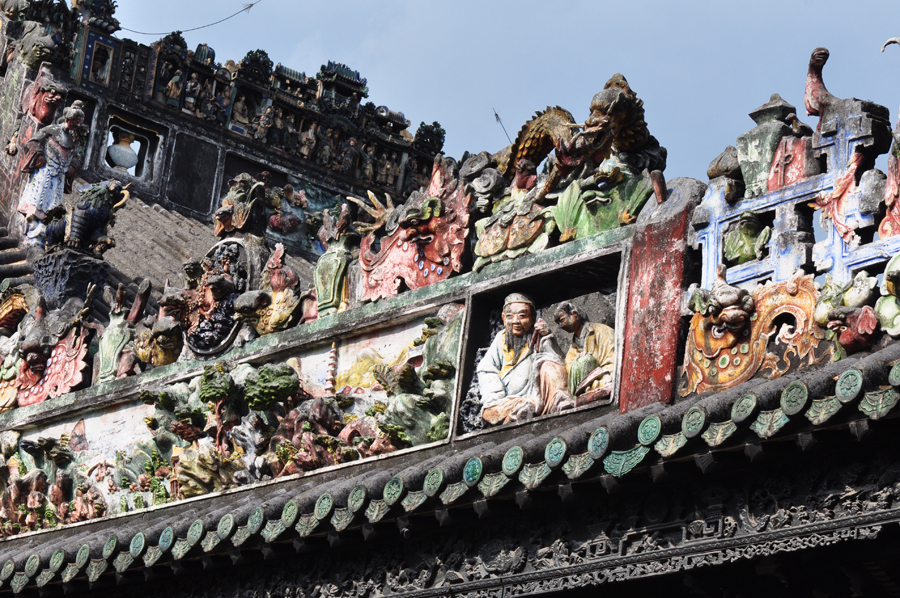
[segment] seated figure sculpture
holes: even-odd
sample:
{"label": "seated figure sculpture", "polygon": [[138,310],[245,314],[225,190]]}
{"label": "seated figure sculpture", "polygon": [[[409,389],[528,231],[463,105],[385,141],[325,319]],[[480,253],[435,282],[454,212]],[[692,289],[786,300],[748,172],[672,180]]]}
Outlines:
{"label": "seated figure sculpture", "polygon": [[[615,360],[615,333],[612,328],[603,324],[588,321],[580,310],[568,301],[558,305],[554,319],[563,330],[572,333],[572,343],[565,357],[565,362],[568,373],[569,389],[576,398],[583,395],[586,400],[578,399],[579,404],[598,398],[602,394],[608,394],[611,389],[612,376]],[[600,390],[604,392],[593,393]]]}
{"label": "seated figure sculpture", "polygon": [[576,406],[568,387],[568,376],[560,351],[546,321],[536,319],[536,311],[533,301],[525,295],[514,293],[505,298],[502,316],[504,330],[497,334],[484,357],[478,364],[476,371],[482,402],[481,414],[486,423],[493,425],[528,419],[532,417],[556,413]]}

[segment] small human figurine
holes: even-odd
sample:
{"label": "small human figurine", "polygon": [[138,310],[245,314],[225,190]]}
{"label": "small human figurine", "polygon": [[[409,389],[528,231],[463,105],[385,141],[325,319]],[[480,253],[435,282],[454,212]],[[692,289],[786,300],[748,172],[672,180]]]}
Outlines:
{"label": "small human figurine", "polygon": [[283,114],[281,107],[276,107],[271,117],[271,124],[268,129],[266,139],[269,144],[282,149],[285,145],[285,130]]}
{"label": "small human figurine", "polygon": [[330,139],[331,152],[330,161],[326,164],[332,171],[340,171],[340,156],[337,151],[341,147],[340,136],[339,132],[333,129],[329,129],[330,133],[329,139]]}
{"label": "small human figurine", "polygon": [[314,121],[307,130],[301,134],[300,143],[300,149],[299,151],[302,158],[309,159],[312,154],[317,142],[316,130],[317,126]]}
{"label": "small human figurine", "polygon": [[159,102],[164,104],[166,103],[167,91],[168,86],[173,76],[173,67],[172,63],[166,62],[161,67],[159,75],[159,82],[155,99]]}
{"label": "small human figurine", "polygon": [[222,91],[219,91],[216,96],[215,101],[217,107],[216,110],[216,120],[218,124],[225,125],[231,108],[230,94]]}
{"label": "small human figurine", "polygon": [[202,89],[198,74],[193,72],[185,86],[185,95],[183,109],[192,113],[196,111],[199,107],[198,100]]}
{"label": "small human figurine", "polygon": [[360,153],[362,161],[361,177],[365,183],[372,183],[374,176],[374,152],[370,145],[364,145]]}
{"label": "small human figurine", "polygon": [[390,187],[393,187],[395,180],[398,173],[397,154],[396,152],[392,152],[390,159],[385,163],[385,184]]}
{"label": "small human figurine", "polygon": [[254,135],[254,139],[261,141],[267,139],[268,132],[273,123],[273,108],[269,105],[263,112],[259,114]]}
{"label": "small human figurine", "polygon": [[73,105],[63,111],[64,123],[50,125],[39,130],[27,143],[25,155],[21,163],[21,172],[31,175],[20,197],[18,211],[26,217],[26,244],[42,244],[45,228],[43,221],[47,212],[60,205],[65,190],[70,186],[76,172],[80,165],[77,159],[79,147],[75,135],[83,123],[84,114],[81,109]]}
{"label": "small human figurine", "polygon": [[328,166],[332,160],[333,154],[333,148],[332,143],[334,134],[331,128],[327,128],[323,135],[320,135],[317,131],[316,135],[318,139],[318,150],[316,154],[316,163],[323,166]]}
{"label": "small human figurine", "polygon": [[382,153],[378,159],[376,169],[375,182],[382,185],[386,184],[388,173],[391,169],[388,158],[386,153]]}
{"label": "small human figurine", "polygon": [[579,309],[569,302],[564,302],[558,306],[554,319],[563,330],[572,333],[572,343],[565,357],[565,361],[569,379],[569,388],[573,395],[579,395],[589,390],[596,390],[602,386],[610,384],[615,361],[615,333],[613,329],[603,324],[588,321]]}
{"label": "small human figurine", "polygon": [[95,48],[94,57],[91,66],[90,80],[101,85],[107,85],[109,76],[110,68],[112,62],[109,50],[104,46],[98,44]]}
{"label": "small human figurine", "polygon": [[402,159],[398,158],[396,152],[393,155],[394,173],[394,183],[391,184],[399,183],[401,176],[403,172],[404,164],[402,164]]}
{"label": "small human figurine", "polygon": [[232,121],[244,126],[249,127],[250,123],[250,119],[249,110],[246,103],[246,99],[244,95],[240,95],[234,103],[232,109]]}
{"label": "small human figurine", "polygon": [[180,458],[178,455],[173,455],[170,461],[172,466],[168,478],[170,486],[170,495],[173,500],[180,500],[184,498],[181,492],[180,483],[178,480],[178,473]]}
{"label": "small human figurine", "polygon": [[346,176],[354,176],[359,157],[359,151],[357,147],[357,141],[355,137],[351,137],[345,145],[340,162],[340,172]]}
{"label": "small human figurine", "polygon": [[412,157],[405,162],[405,173],[403,187],[403,196],[407,197],[419,187],[418,172],[417,162],[416,158]]}
{"label": "small human figurine", "polygon": [[283,143],[286,150],[293,154],[296,154],[298,149],[298,137],[297,133],[296,120],[294,114],[288,113],[284,119]]}
{"label": "small human figurine", "polygon": [[205,82],[201,90],[197,103],[197,115],[209,121],[213,121],[217,119],[218,106],[213,92],[212,81],[211,79]]}
{"label": "small human figurine", "polygon": [[181,70],[176,70],[175,74],[169,82],[166,88],[166,106],[177,108],[179,104],[183,86],[183,74]]}
{"label": "small human figurine", "polygon": [[482,402],[481,415],[487,424],[494,425],[528,419],[532,417],[555,413],[575,407],[575,402],[568,388],[568,375],[559,349],[547,323],[537,319],[535,305],[529,297],[514,292],[505,298],[502,314],[504,329],[496,335],[482,360],[477,365],[476,372]]}

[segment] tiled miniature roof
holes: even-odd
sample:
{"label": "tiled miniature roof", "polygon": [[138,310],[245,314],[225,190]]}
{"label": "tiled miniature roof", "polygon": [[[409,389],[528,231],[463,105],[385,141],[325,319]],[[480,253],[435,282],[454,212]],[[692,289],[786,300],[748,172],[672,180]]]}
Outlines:
{"label": "tiled miniature roof", "polygon": [[[116,214],[116,221],[112,231],[113,237],[128,240],[104,253],[105,260],[131,280],[139,281],[147,277],[152,281],[155,296],[162,290],[166,280],[177,287],[182,282],[182,263],[190,258],[201,259],[219,239],[213,233],[213,226],[187,217],[156,204],[148,204],[133,195]],[[286,256],[286,263],[298,273],[304,287],[312,282],[313,265],[299,257]]]}
{"label": "tiled miniature roof", "polygon": [[529,492],[556,487],[560,496],[571,489],[570,482],[599,481],[609,491],[641,470],[653,469],[692,454],[701,470],[715,460],[715,452],[743,446],[745,454],[753,460],[766,440],[796,437],[801,447],[815,431],[848,429],[860,439],[868,431],[870,421],[885,418],[900,400],[900,342],[867,355],[856,356],[774,380],[755,379],[722,393],[695,396],[670,406],[654,404],[627,414],[610,413],[584,421],[563,432],[553,427],[560,419],[519,428],[517,433],[484,433],[457,440],[450,451],[444,444],[411,453],[406,451],[350,468],[342,466],[112,517],[21,535],[0,541],[0,583],[18,593],[30,586],[86,578],[92,585],[104,575],[170,562],[176,570],[180,563],[210,554],[230,552],[232,556],[249,547],[273,551],[278,544],[291,541],[299,547],[307,536],[339,533],[358,528],[367,536],[376,522],[395,520],[402,534],[408,515],[434,513],[441,522],[448,519],[448,509],[471,507],[480,513],[492,500],[515,497],[517,502],[528,501]]}

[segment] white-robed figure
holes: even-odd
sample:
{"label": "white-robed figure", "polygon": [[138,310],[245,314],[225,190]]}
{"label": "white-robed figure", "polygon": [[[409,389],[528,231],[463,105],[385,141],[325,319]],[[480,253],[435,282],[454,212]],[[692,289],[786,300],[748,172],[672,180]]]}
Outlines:
{"label": "white-robed figure", "polygon": [[494,425],[557,412],[574,407],[575,402],[568,389],[567,373],[561,352],[546,322],[536,319],[536,310],[531,298],[515,292],[505,298],[502,316],[504,330],[497,334],[476,370],[482,402],[481,416],[488,423]]}
{"label": "white-robed figure", "polygon": [[25,144],[26,152],[20,166],[22,173],[29,173],[30,177],[20,197],[17,210],[25,216],[25,228],[24,233],[27,244],[42,244],[45,229],[44,220],[47,213],[61,204],[67,184],[67,174],[74,175],[73,161],[77,153],[77,143],[72,133],[80,127],[84,119],[84,113],[80,108],[72,106],[63,111],[63,122],[42,128]]}

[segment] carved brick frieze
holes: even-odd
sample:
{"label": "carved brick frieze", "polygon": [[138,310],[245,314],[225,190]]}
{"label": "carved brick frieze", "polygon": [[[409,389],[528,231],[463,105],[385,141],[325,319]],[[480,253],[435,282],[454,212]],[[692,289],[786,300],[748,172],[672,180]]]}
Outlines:
{"label": "carved brick frieze", "polygon": [[[517,510],[502,510],[489,519],[437,529],[398,543],[386,534],[378,542],[321,551],[314,536],[289,568],[277,563],[250,571],[239,568],[217,573],[215,578],[179,579],[178,590],[200,597],[217,596],[227,587],[236,596],[371,598],[401,593],[407,596],[503,596],[553,592],[711,566],[878,537],[882,527],[900,520],[900,455],[894,448],[870,447],[867,451],[856,448],[818,460],[802,459],[788,465],[774,465],[734,475],[685,480],[664,487],[641,484],[629,492],[608,497],[596,484],[565,510],[548,503],[530,515],[528,527],[514,524],[522,519]],[[167,582],[138,595],[163,596],[174,590]]]}

